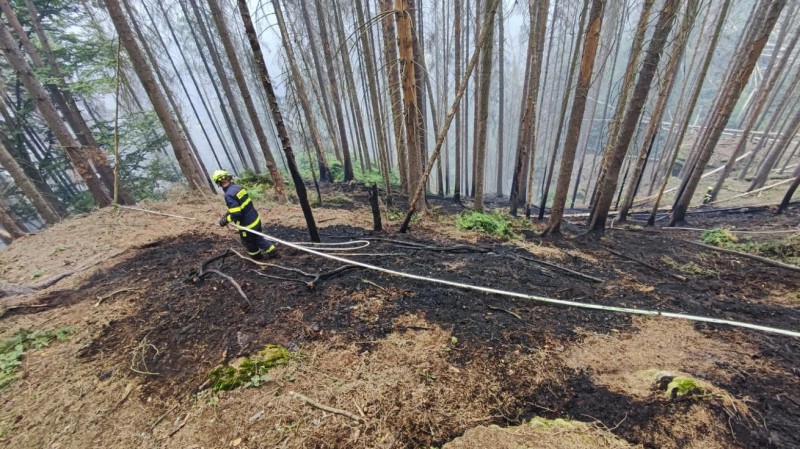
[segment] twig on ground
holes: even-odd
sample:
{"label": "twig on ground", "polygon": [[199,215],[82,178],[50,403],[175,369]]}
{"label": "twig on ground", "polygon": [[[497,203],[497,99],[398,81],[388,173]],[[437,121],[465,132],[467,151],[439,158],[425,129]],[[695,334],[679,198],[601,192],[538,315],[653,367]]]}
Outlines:
{"label": "twig on ground", "polygon": [[157,418],[155,422],[151,425],[149,431],[152,432],[157,425],[170,413],[176,409],[180,404],[176,404],[171,408]]}
{"label": "twig on ground", "polygon": [[388,290],[385,288],[381,286],[376,283],[366,279],[362,279],[363,282],[374,286],[378,288],[383,291],[388,293]]}
{"label": "twig on ground", "polygon": [[663,273],[682,281],[686,281],[688,279],[685,277],[680,275],[674,274],[659,268],[644,261],[638,259],[610,249],[608,248],[602,248],[605,250],[617,256],[637,263],[655,271]]}
{"label": "twig on ground", "polygon": [[136,291],[138,289],[132,288],[124,288],[115,291],[103,296],[96,296],[97,300],[98,300],[96,304],[95,303],[95,307],[97,307],[104,301],[120,293],[132,291]]}
{"label": "twig on ground", "polygon": [[595,282],[601,283],[605,281],[599,278],[584,274],[556,264],[529,257],[528,256],[516,255],[516,257],[553,268],[558,269],[571,274],[575,276]]}
{"label": "twig on ground", "polygon": [[486,306],[491,310],[499,311],[504,312],[511,315],[520,320],[522,320],[522,317],[516,313],[505,309],[489,305]]}
{"label": "twig on ground", "polygon": [[347,417],[355,421],[363,423],[364,419],[351,413],[347,411],[335,408],[320,404],[301,394],[290,390],[289,395],[309,405],[322,410],[332,413]]}
{"label": "twig on ground", "polygon": [[686,240],[689,243],[705,248],[729,254],[731,254],[759,261],[763,263],[796,272],[800,272],[800,267],[793,265],[787,264],[763,257],[751,254],[728,249]]}

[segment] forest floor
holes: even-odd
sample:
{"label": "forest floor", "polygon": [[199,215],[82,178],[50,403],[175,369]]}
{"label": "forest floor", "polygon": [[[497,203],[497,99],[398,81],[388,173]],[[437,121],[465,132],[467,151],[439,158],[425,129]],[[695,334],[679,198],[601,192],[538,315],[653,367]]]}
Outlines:
{"label": "forest floor", "polygon": [[[89,263],[98,263],[45,289],[1,299],[0,340],[21,332],[70,329],[71,336],[38,349],[27,346],[15,379],[0,391],[0,447],[362,448],[651,447],[667,448],[800,447],[800,339],[724,325],[580,309],[454,288],[363,269],[348,270],[312,285],[299,273],[251,263],[232,254],[208,265],[238,280],[250,304],[222,276],[199,276],[203,262],[232,248],[240,251],[237,235],[213,224],[222,210],[221,199],[175,195],[169,202],[140,204],[142,208],[198,218],[191,221],[127,210],[107,209],[65,221],[41,233],[20,239],[0,252],[0,280],[27,285]],[[455,228],[456,205],[442,202],[432,215],[412,224],[410,234],[396,234],[401,215],[385,210],[383,239],[408,241],[420,246],[377,240],[352,259],[399,271],[516,292],[610,306],[660,310],[727,319],[797,331],[800,327],[800,274],[696,246],[699,233],[617,226],[600,239],[581,236],[582,226],[568,224],[566,238],[537,238],[538,224],[521,227],[516,238],[504,241]],[[325,242],[372,236],[371,214],[360,189],[325,193],[333,206],[313,209]],[[691,215],[691,226],[777,231],[798,227],[800,208],[796,205],[779,217],[766,208]],[[214,392],[209,383],[209,373],[223,362],[235,366],[269,345],[280,345],[278,364],[235,390]],[[269,234],[291,241],[307,240],[300,208],[257,201]],[[342,264],[287,248],[271,263],[313,274],[335,269]],[[685,394],[667,394],[672,379],[695,378]],[[352,415],[347,416],[306,404],[293,392]],[[758,235],[760,240],[786,237],[778,232]],[[584,275],[541,264],[537,260],[564,267]]]}

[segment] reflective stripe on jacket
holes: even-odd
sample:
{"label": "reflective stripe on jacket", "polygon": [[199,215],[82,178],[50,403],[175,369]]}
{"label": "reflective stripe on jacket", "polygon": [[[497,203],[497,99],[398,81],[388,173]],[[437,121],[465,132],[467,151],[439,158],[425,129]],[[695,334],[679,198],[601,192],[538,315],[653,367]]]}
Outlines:
{"label": "reflective stripe on jacket", "polygon": [[251,199],[247,191],[242,186],[232,184],[224,189],[225,196],[225,200],[228,210],[226,217],[228,222],[233,222],[241,226],[248,228],[252,228],[260,223],[260,218],[258,213],[254,207]]}

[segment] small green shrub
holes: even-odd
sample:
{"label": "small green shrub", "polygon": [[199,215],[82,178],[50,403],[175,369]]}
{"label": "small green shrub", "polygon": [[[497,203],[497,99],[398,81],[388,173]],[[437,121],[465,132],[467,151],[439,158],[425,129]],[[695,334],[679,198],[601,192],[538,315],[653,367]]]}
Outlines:
{"label": "small green shrub", "polygon": [[701,241],[706,244],[714,246],[725,247],[738,242],[738,240],[734,234],[730,231],[725,229],[712,229],[704,232],[701,236]]}
{"label": "small green shrub", "polygon": [[271,380],[267,372],[273,367],[285,364],[292,355],[284,346],[270,344],[253,356],[244,359],[236,366],[226,364],[218,366],[209,373],[212,391],[227,391],[242,387],[257,387]]}
{"label": "small green shrub", "polygon": [[511,229],[509,218],[500,212],[488,213],[483,213],[475,211],[468,211],[458,216],[457,221],[457,228],[464,230],[471,230],[500,237],[509,238],[513,237],[513,233]]}
{"label": "small green shrub", "polygon": [[0,391],[20,376],[16,369],[22,364],[22,358],[26,351],[30,349],[38,350],[47,346],[55,340],[64,341],[75,332],[74,328],[68,327],[64,327],[56,329],[50,329],[39,331],[32,331],[25,329],[20,330],[0,344]]}

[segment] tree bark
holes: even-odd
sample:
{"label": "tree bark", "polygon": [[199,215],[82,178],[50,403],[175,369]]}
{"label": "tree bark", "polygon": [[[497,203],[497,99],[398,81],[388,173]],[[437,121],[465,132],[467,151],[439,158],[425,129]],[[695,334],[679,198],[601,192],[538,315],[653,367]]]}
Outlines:
{"label": "tree bark", "polygon": [[271,112],[286,158],[288,166],[308,229],[311,241],[319,242],[320,238],[308,199],[304,183],[297,166],[288,133],[284,123],[283,119],[266,65],[256,31],[252,22],[246,0],[237,0],[239,10],[247,37],[253,53],[261,78],[264,90],[268,100]]}
{"label": "tree bark", "polygon": [[[462,166],[462,156],[461,127],[462,123],[461,110],[462,108],[460,103],[456,110],[455,121],[455,141],[454,146],[455,158],[454,163],[455,165],[453,201],[457,203],[461,202]],[[454,34],[455,56],[454,79],[459,81],[461,74],[461,60],[462,56],[461,35],[461,27],[462,5],[461,0],[454,0]],[[457,93],[458,85],[454,87]]]}
{"label": "tree bark", "polygon": [[398,73],[397,42],[397,36],[395,32],[395,20],[393,16],[398,13],[390,14],[394,9],[392,5],[392,0],[381,0],[381,11],[383,27],[383,51],[386,56],[386,70],[388,74],[389,90],[389,103],[391,104],[394,133],[397,150],[397,163],[400,174],[400,192],[409,193],[408,167],[408,151],[403,121],[403,101],[401,93],[400,77]]}
{"label": "tree bark", "polygon": [[[396,19],[403,97],[404,120],[406,133],[409,192],[416,192],[420,182],[422,182],[422,163],[419,142],[419,109],[417,101],[416,70],[413,52],[413,15],[409,8],[409,0],[395,0]],[[411,205],[417,210],[425,210],[424,198],[419,198],[416,204]]]}
{"label": "tree bark", "polygon": [[713,112],[711,126],[703,132],[697,161],[690,175],[684,183],[681,194],[677,202],[670,221],[670,227],[684,221],[686,211],[704,170],[732,113],[738,99],[748,81],[754,67],[787,0],[764,0],[763,5],[758,8],[753,25],[752,32],[748,34],[742,51],[738,57],[738,63],[723,87],[724,96],[718,108]]}
{"label": "tree bark", "polygon": [[171,114],[162,90],[153,77],[153,73],[148,66],[144,55],[134,39],[134,34],[123,13],[118,0],[104,0],[118,35],[129,56],[134,69],[138,76],[150,100],[172,146],[180,168],[186,177],[191,188],[202,192],[206,183],[206,175],[200,172],[193,158],[187,142],[179,130],[174,118]]}
{"label": "tree bark", "polygon": [[504,74],[505,61],[504,56],[504,21],[502,1],[498,7],[498,14],[500,18],[498,21],[498,72],[498,97],[499,105],[498,118],[497,163],[496,186],[496,195],[499,199],[503,197],[503,188],[504,142],[504,112],[505,108],[504,93],[504,83],[505,79]]}
{"label": "tree bark", "polygon": [[767,155],[761,165],[760,169],[752,181],[747,191],[751,191],[764,186],[770,173],[782,154],[789,146],[794,138],[800,130],[800,109],[798,109],[792,118],[779,136],[773,144],[773,149]]}
{"label": "tree bark", "polygon": [[[591,10],[589,14],[589,20],[586,30],[580,69],[568,125],[561,165],[549,221],[542,235],[555,234],[560,234],[560,228],[568,194],[577,147],[584,115],[586,102],[600,38],[605,0],[592,0]],[[579,52],[580,48],[576,44],[575,53]],[[583,13],[579,22],[582,27],[583,19]]]}
{"label": "tree bark", "polygon": [[793,175],[795,178],[788,189],[777,210],[777,214],[780,214],[784,212],[788,206],[790,202],[792,197],[800,184],[800,164],[796,169]]}
{"label": "tree bark", "polygon": [[478,126],[475,159],[475,194],[474,209],[479,212],[483,211],[485,167],[486,156],[487,122],[489,103],[489,92],[491,84],[493,50],[494,23],[495,11],[492,4],[487,0],[484,6],[485,24],[487,28],[487,35],[483,40],[481,50],[481,71],[479,79],[480,91],[477,121]]}
{"label": "tree bark", "polygon": [[591,232],[603,232],[617,185],[618,178],[622,163],[634,134],[662,53],[675,18],[678,0],[666,0],[658,18],[654,32],[643,60],[642,68],[639,74],[624,116],[619,126],[619,131],[613,140],[614,146],[604,156],[602,171],[603,175],[598,182],[597,197],[592,212],[592,218],[589,225]]}

